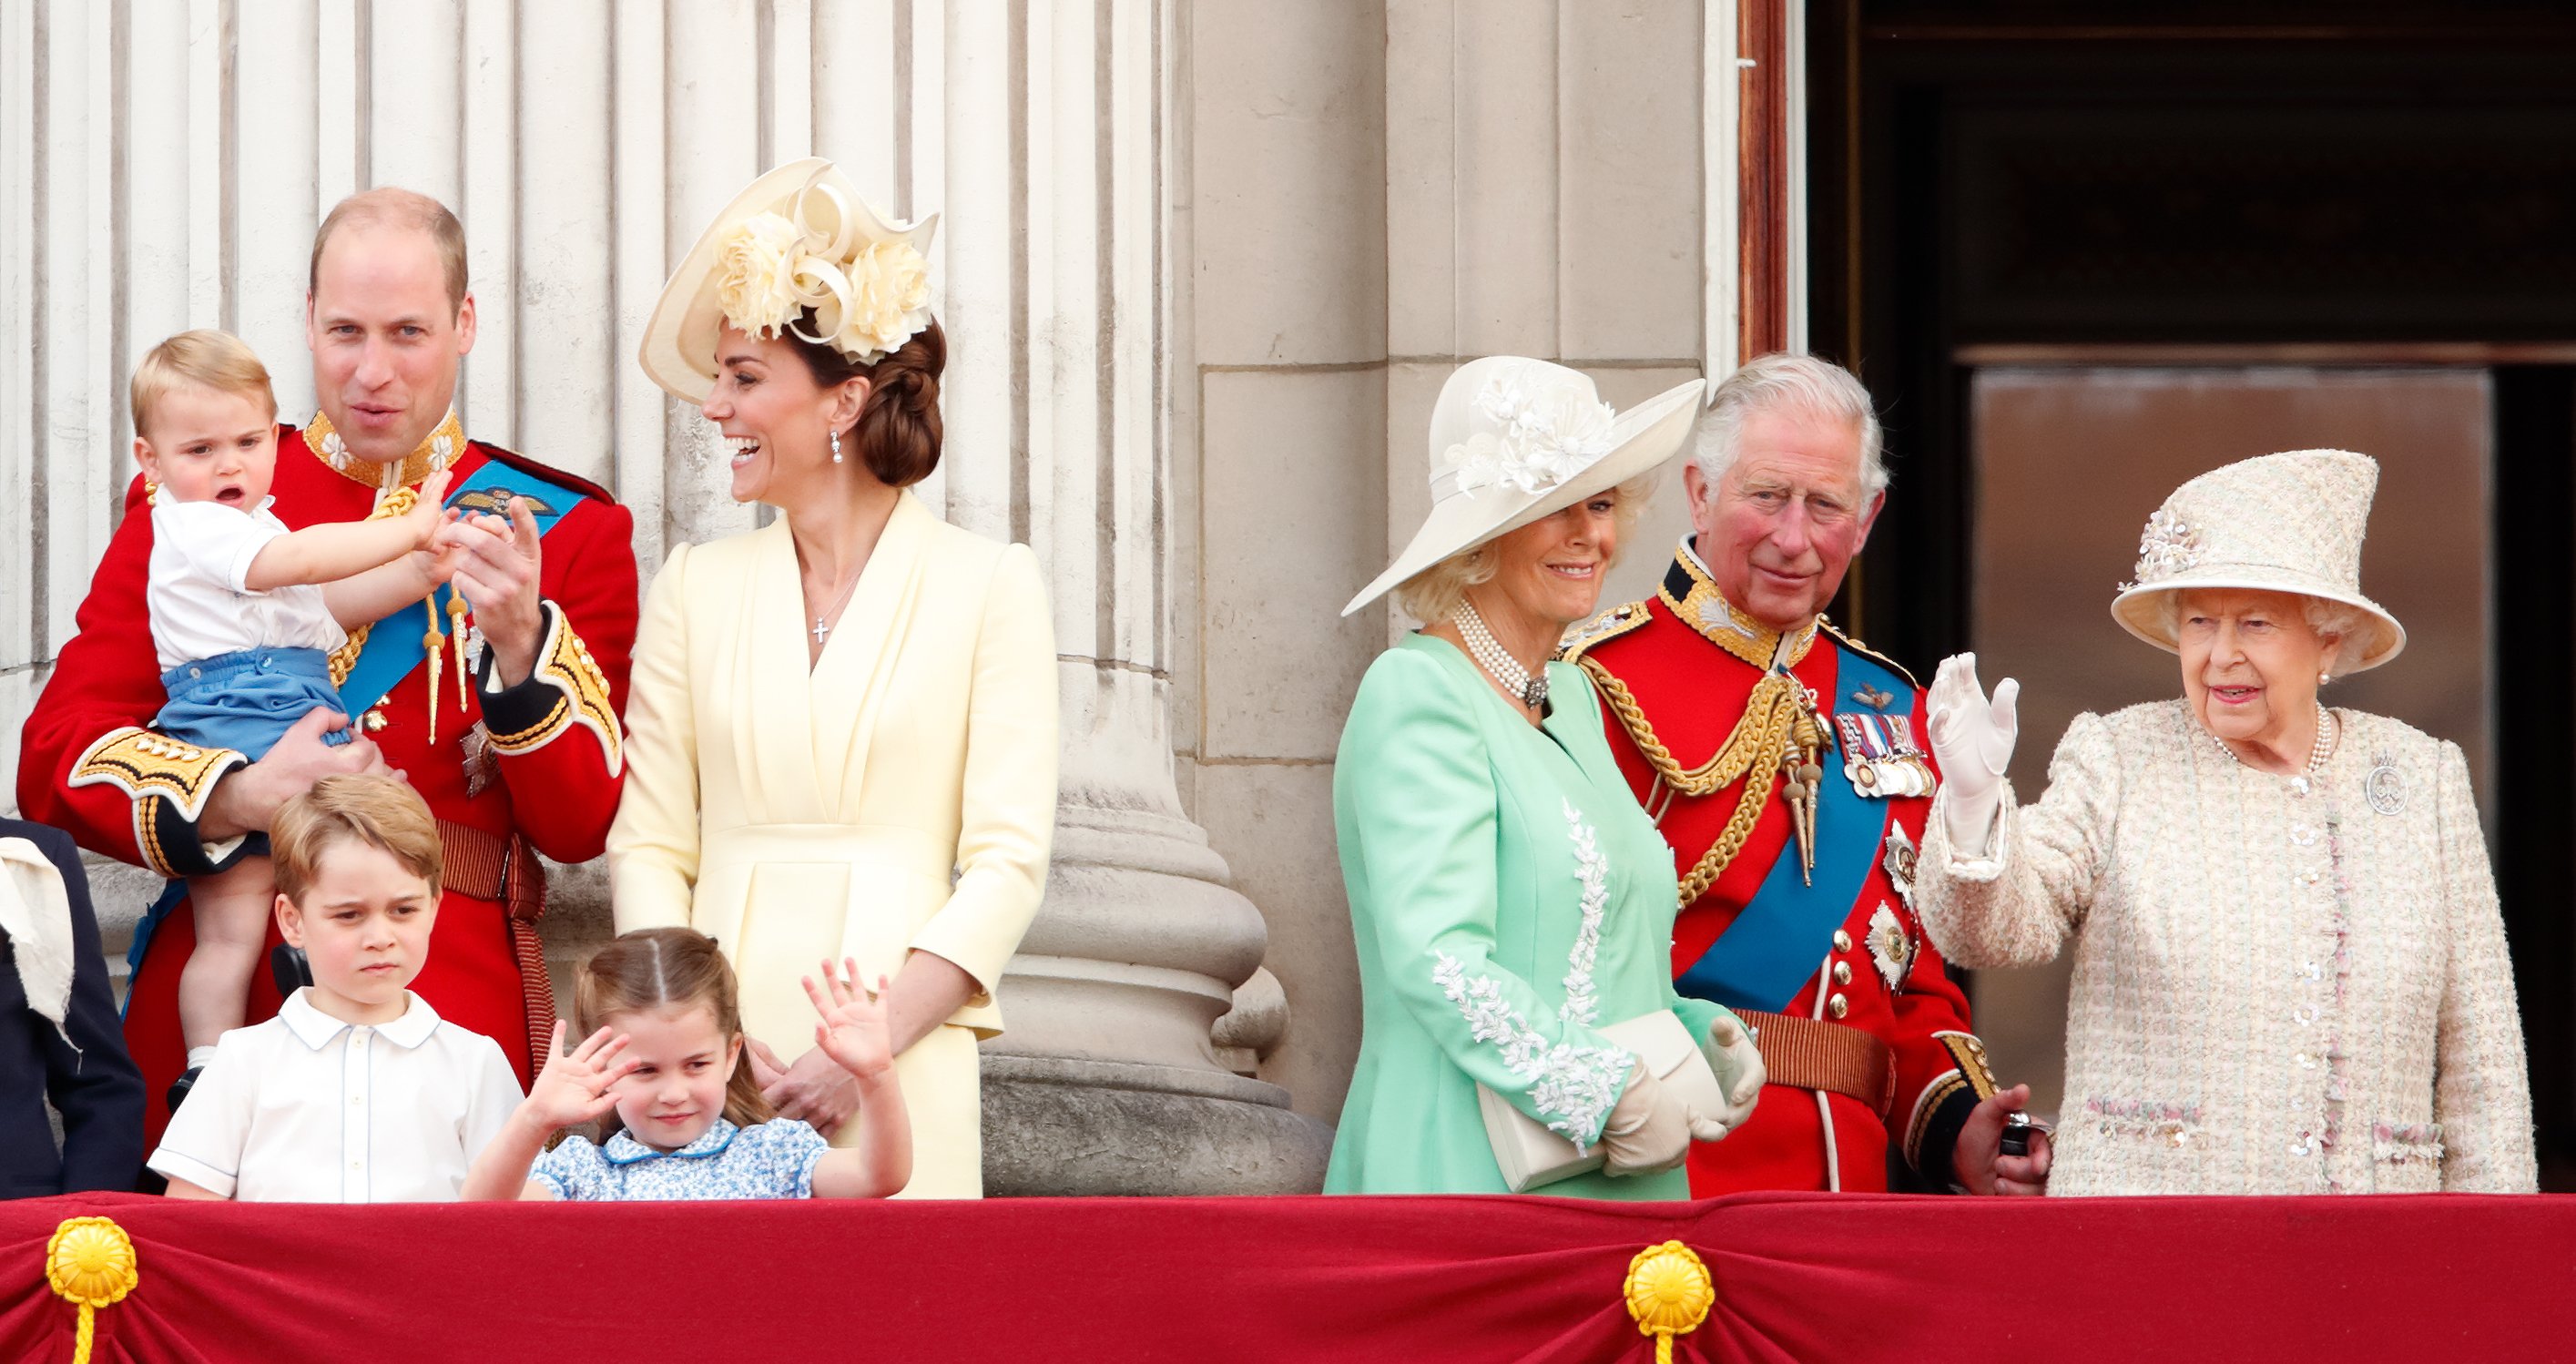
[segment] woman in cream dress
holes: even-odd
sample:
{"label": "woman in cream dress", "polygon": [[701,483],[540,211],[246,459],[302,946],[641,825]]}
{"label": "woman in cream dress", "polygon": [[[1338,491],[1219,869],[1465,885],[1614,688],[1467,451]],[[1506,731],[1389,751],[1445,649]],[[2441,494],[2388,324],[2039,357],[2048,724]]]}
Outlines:
{"label": "woman in cream dress", "polygon": [[2148,522],[2135,575],[2112,609],[2129,632],[2180,657],[2181,698],[2075,719],[2054,754],[2044,797],[2021,805],[2001,778],[2017,732],[2012,681],[1983,696],[1969,654],[1945,661],[1932,687],[1929,730],[1943,778],[1915,872],[1916,909],[1950,961],[1978,968],[2039,964],[2073,943],[2066,1100],[2055,1142],[2051,1194],[2532,1191],[2536,1176],[2531,1109],[2511,963],[2462,751],[2391,718],[2317,704],[2320,683],[2394,658],[2405,639],[2394,617],[2358,591],[2359,557],[2377,466],[2348,451],[2302,451],[2242,461],[2186,482]]}
{"label": "woman in cream dress", "polygon": [[943,524],[905,489],[937,465],[943,335],[929,315],[923,255],[932,226],[884,223],[827,161],[785,165],[753,182],[715,221],[670,280],[648,326],[641,360],[650,377],[718,424],[731,459],[732,496],[780,509],[765,529],[671,552],[646,601],[635,654],[625,793],[608,847],[617,929],[687,924],[716,938],[740,973],[747,1060],[784,1116],[804,1118],[838,1142],[856,1137],[850,1085],[813,1042],[813,1018],[798,980],[827,960],[855,957],[862,980],[891,977],[897,1068],[914,1128],[915,1173],[906,1196],[976,1197],[981,1189],[977,1040],[1001,1030],[995,986],[1041,898],[1055,814],[1058,698],[1052,628],[1033,554]]}

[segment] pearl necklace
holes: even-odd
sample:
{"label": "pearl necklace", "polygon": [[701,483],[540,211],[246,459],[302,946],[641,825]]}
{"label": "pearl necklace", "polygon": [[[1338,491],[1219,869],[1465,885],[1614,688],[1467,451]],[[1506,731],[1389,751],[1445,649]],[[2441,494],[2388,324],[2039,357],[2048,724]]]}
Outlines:
{"label": "pearl necklace", "polygon": [[1476,662],[1509,693],[1515,695],[1525,707],[1536,709],[1544,706],[1548,693],[1548,681],[1542,669],[1535,677],[1502,647],[1470,602],[1462,598],[1451,618]]}
{"label": "pearl necklace", "polygon": [[[2302,783],[2319,775],[2332,753],[2339,738],[2339,722],[2334,721],[2331,710],[2319,707],[2311,754],[2303,773],[2297,777]],[[2247,765],[2242,757],[2222,739],[2212,733],[2209,737],[2230,759],[2240,765]]]}

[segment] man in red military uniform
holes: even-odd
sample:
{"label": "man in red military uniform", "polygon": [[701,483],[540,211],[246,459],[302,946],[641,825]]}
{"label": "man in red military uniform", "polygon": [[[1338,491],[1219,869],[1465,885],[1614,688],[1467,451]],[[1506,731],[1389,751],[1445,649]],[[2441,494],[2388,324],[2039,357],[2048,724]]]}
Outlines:
{"label": "man in red military uniform", "polygon": [[1807,357],[1769,356],[1745,366],[1715,390],[1685,479],[1695,535],[1678,550],[1654,598],[1612,609],[1580,629],[1565,651],[1600,691],[1612,748],[1638,796],[1675,850],[1682,888],[1672,956],[1679,991],[1728,1005],[1754,1027],[1769,1079],[1751,1119],[1721,1143],[1694,1145],[1690,1169],[1694,1196],[1763,1189],[1885,1190],[1891,1147],[1931,1185],[1975,1192],[2041,1192],[2049,1159],[2044,1134],[2028,1133],[2029,1155],[2000,1154],[2003,1135],[2028,1097],[2025,1087],[1998,1092],[1961,993],[1910,908],[1914,858],[1934,787],[1921,694],[1905,672],[1834,631],[1821,617],[1884,499],[1878,428],[1866,391],[1845,370]]}
{"label": "man in red military uniform", "polygon": [[[476,337],[461,225],[442,204],[405,190],[374,189],[335,207],[317,234],[306,313],[320,410],[305,428],[280,430],[271,509],[290,527],[400,512],[435,469],[452,473],[448,504],[464,513],[466,551],[450,588],[353,636],[332,666],[348,715],[311,714],[262,759],[175,743],[146,729],[165,700],[144,600],[152,530],[140,479],[24,736],[17,792],[26,816],[71,831],[82,845],[174,878],[219,871],[253,849],[278,805],[326,774],[391,768],[405,774],[439,817],[447,870],[429,960],[412,987],[445,1018],[494,1038],[528,1082],[530,1054],[552,1033],[552,994],[535,925],[545,899],[539,853],[569,863],[601,853],[622,785],[622,707],[639,602],[630,515],[605,490],[463,434],[451,407],[459,365]],[[195,939],[177,881],[141,930],[126,1020],[127,1041],[148,1082],[150,1142],[168,1119],[162,1092],[183,1067],[175,985]],[[269,1017],[282,1000],[270,981],[254,981],[248,1021]],[[324,732],[356,722],[356,742],[326,747]]]}

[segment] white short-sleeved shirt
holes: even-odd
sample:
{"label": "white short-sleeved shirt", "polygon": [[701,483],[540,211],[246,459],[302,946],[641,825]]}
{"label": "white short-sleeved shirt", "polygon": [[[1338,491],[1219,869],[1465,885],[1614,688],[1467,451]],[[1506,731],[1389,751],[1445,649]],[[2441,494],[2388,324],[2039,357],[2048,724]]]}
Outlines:
{"label": "white short-sleeved shirt", "polygon": [[155,1171],[241,1201],[352,1203],[455,1201],[472,1161],[503,1125],[523,1097],[509,1062],[492,1039],[443,1020],[415,993],[401,1018],[380,1026],[349,1025],[312,1006],[309,987],[288,998],[275,1019],[222,1034],[216,1053],[173,1118],[147,1165]]}
{"label": "white short-sleeved shirt", "polygon": [[270,510],[274,497],[247,511],[216,502],[180,502],[163,491],[154,496],[152,511],[153,546],[148,570],[147,605],[159,665],[163,670],[228,653],[263,648],[338,649],[347,636],[332,617],[320,585],[290,585],[259,592],[244,585],[252,562],[263,547],[290,529]]}

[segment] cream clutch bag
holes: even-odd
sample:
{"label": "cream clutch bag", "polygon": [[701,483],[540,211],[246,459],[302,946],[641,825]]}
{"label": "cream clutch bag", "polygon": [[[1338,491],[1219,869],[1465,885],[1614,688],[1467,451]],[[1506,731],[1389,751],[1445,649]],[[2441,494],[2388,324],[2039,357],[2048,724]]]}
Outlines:
{"label": "cream clutch bag", "polygon": [[[1480,1084],[1478,1090],[1481,1113],[1493,1152],[1509,1191],[1516,1193],[1603,1167],[1607,1156],[1598,1143],[1579,1155],[1573,1143],[1512,1106],[1506,1099]],[[1713,1115],[1727,1112],[1723,1090],[1699,1046],[1681,1019],[1669,1010],[1660,1010],[1599,1029],[1600,1034],[1630,1051],[1667,1091],[1694,1111]]]}

